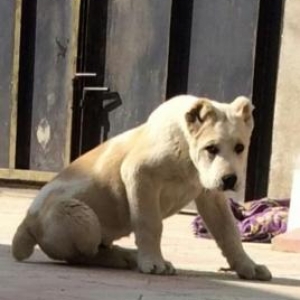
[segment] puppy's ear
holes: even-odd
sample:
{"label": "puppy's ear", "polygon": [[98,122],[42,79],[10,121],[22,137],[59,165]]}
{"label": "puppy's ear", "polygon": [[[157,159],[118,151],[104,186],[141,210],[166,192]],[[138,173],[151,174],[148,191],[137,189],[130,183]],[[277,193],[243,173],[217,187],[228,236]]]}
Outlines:
{"label": "puppy's ear", "polygon": [[203,98],[199,98],[198,102],[185,114],[185,118],[189,128],[193,131],[197,131],[202,124],[208,119],[213,117],[215,113],[212,105],[208,99]]}
{"label": "puppy's ear", "polygon": [[240,96],[236,98],[231,104],[232,107],[236,116],[242,118],[247,125],[251,127],[253,127],[254,123],[253,118],[253,113],[254,107],[250,99],[244,96]]}

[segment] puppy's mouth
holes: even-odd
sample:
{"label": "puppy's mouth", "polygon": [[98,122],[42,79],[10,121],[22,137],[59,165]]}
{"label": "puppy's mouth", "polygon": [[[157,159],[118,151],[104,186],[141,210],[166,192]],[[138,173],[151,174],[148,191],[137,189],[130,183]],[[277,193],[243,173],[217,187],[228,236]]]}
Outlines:
{"label": "puppy's mouth", "polygon": [[231,188],[227,188],[225,189],[223,185],[219,185],[221,186],[218,186],[214,188],[213,187],[209,188],[206,187],[207,190],[214,190],[220,192],[237,192],[239,188],[238,187],[237,185]]}
{"label": "puppy's mouth", "polygon": [[227,191],[231,191],[236,192],[237,189],[234,187],[232,188],[220,188],[220,190],[226,192]]}

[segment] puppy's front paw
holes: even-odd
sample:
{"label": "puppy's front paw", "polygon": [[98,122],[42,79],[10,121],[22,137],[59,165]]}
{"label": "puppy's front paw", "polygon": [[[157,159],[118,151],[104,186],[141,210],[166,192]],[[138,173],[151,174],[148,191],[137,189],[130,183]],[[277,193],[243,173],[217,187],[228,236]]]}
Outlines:
{"label": "puppy's front paw", "polygon": [[262,265],[258,265],[252,262],[248,262],[246,263],[242,263],[235,268],[236,271],[238,275],[241,279],[252,280],[270,281],[272,279],[272,275],[268,268],[266,266]]}
{"label": "puppy's front paw", "polygon": [[171,262],[165,261],[161,259],[154,260],[148,259],[139,259],[138,265],[140,272],[148,274],[153,274],[168,275],[172,275],[176,274],[176,270],[172,264]]}

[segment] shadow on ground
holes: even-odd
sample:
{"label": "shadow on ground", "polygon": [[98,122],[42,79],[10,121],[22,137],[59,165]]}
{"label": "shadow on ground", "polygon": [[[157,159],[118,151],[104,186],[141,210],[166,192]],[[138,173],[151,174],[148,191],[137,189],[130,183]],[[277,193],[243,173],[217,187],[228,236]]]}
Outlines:
{"label": "shadow on ground", "polygon": [[189,270],[178,270],[179,274],[175,276],[164,276],[146,275],[131,271],[106,269],[94,267],[76,267],[49,260],[41,251],[37,250],[29,261],[22,263],[15,262],[10,253],[10,245],[0,245],[0,300],[14,300],[20,298],[27,300],[82,299],[92,300],[113,299],[131,300],[162,299],[203,299],[207,300],[226,299],[252,299],[292,300],[300,298],[300,280],[289,278],[274,278],[272,282],[260,282],[239,280],[235,275],[230,273],[204,272]]}

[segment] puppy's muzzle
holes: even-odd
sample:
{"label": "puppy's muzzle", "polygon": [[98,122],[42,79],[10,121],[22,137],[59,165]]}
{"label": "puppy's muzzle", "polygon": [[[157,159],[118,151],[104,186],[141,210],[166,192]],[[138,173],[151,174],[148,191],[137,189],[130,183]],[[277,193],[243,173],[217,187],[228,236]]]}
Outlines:
{"label": "puppy's muzzle", "polygon": [[225,191],[230,190],[234,190],[235,188],[235,187],[237,180],[237,176],[234,174],[229,174],[222,177],[223,190]]}

